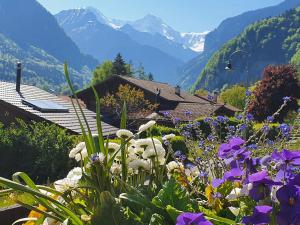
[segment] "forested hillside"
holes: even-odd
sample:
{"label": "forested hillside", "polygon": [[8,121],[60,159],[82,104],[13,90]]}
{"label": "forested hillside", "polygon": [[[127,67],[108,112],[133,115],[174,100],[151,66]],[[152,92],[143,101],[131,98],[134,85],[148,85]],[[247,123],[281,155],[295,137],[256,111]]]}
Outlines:
{"label": "forested hillside", "polygon": [[[266,19],[249,26],[244,32],[234,39],[231,40],[227,43],[216,53],[212,57],[205,67],[196,83],[194,85],[193,89],[203,88],[204,87],[210,90],[219,89],[225,86],[240,83],[249,84],[255,82],[261,78],[262,69],[267,65],[272,64],[285,64],[291,62],[299,65],[300,37],[300,8],[290,10],[280,16]],[[230,71],[225,71],[226,62],[231,59],[233,69]],[[238,51],[237,53],[232,55],[234,51]]]}

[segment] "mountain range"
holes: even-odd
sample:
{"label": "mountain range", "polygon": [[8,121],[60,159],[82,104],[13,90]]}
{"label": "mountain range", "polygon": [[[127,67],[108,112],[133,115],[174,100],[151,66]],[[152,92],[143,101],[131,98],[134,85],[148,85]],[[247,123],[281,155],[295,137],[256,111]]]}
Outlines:
{"label": "mountain range", "polygon": [[90,56],[82,54],[76,45],[65,33],[51,14],[38,3],[34,0],[0,0],[0,60],[0,79],[3,80],[15,81],[15,67],[17,62],[22,61],[24,70],[23,73],[23,82],[28,83],[35,84],[43,87],[57,90],[65,81],[63,69],[63,63],[68,61],[71,71],[73,81],[80,86],[85,85],[91,77],[91,71],[99,62]]}
{"label": "mountain range", "polygon": [[[209,90],[219,89],[228,86],[239,83],[243,83],[247,86],[261,79],[262,70],[268,65],[275,64],[285,64],[297,62],[299,60],[300,52],[300,7],[287,11],[279,16],[266,19],[250,25],[240,34],[240,35],[226,43],[223,47],[214,54],[205,67],[193,88],[196,89],[203,87]],[[225,73],[226,61],[225,59],[230,59],[232,69]]]}
{"label": "mountain range", "polygon": [[111,60],[120,52],[127,61],[132,63],[137,68],[141,63],[146,71],[154,74],[154,78],[159,81],[175,84],[178,80],[176,76],[178,68],[188,61],[196,56],[202,50],[205,34],[189,33],[182,34],[176,31],[166,24],[159,18],[152,15],[148,15],[141,19],[133,22],[125,21],[117,21],[106,18],[99,10],[89,7],[87,8],[65,10],[55,15],[57,20],[60,25],[84,53],[91,55],[101,62],[107,60]]}
{"label": "mountain range", "polygon": [[206,35],[205,39],[204,50],[200,55],[194,58],[185,64],[178,72],[178,76],[181,76],[181,80],[180,82],[181,86],[187,89],[192,85],[199,86],[198,84],[194,84],[197,79],[199,80],[201,75],[204,68],[207,64],[216,51],[222,47],[226,43],[244,31],[245,28],[251,24],[266,18],[277,16],[283,13],[287,10],[294,8],[300,5],[300,0],[285,0],[285,1],[277,5],[243,13],[243,14],[224,20],[216,29]]}

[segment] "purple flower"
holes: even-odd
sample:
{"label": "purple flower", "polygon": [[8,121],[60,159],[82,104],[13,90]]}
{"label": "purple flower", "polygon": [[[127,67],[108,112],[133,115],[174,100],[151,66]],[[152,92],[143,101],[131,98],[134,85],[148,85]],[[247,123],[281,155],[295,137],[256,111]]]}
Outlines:
{"label": "purple flower", "polygon": [[240,131],[245,131],[247,128],[248,127],[247,124],[244,123],[240,125],[239,130]]}
{"label": "purple flower", "polygon": [[296,224],[294,225],[300,224],[300,187],[295,185],[286,185],[282,187],[275,193],[277,198],[280,203],[280,207],[281,209],[277,217],[277,224],[280,225],[287,225]]}
{"label": "purple flower", "polygon": [[207,140],[211,142],[214,141],[214,138],[212,134],[210,134],[209,136],[208,134]]}
{"label": "purple flower", "polygon": [[198,147],[199,146],[201,148],[203,148],[205,144],[205,141],[204,140],[200,140],[199,143]]}
{"label": "purple flower", "polygon": [[204,214],[202,213],[193,213],[185,212],[181,214],[177,217],[176,225],[213,225],[212,223],[205,219]]}
{"label": "purple flower", "polygon": [[193,126],[194,125],[190,123],[186,125],[185,128],[187,129],[191,129]]}
{"label": "purple flower", "polygon": [[192,116],[192,112],[187,110],[187,111],[184,112],[185,116],[188,117]]}
{"label": "purple flower", "polygon": [[219,149],[218,156],[223,159],[228,158],[233,154],[233,152],[241,149],[241,147],[245,142],[244,140],[238,137],[235,137],[231,139],[230,138],[229,143],[222,144]]}
{"label": "purple flower", "polygon": [[249,121],[253,121],[254,120],[254,116],[250,113],[247,113],[246,115],[246,119]]}
{"label": "purple flower", "polygon": [[209,117],[205,118],[204,121],[206,123],[211,123],[209,122],[213,121],[213,119]]}
{"label": "purple flower", "polygon": [[264,125],[262,128],[262,130],[265,134],[266,133],[270,131],[270,127],[268,125]]}
{"label": "purple flower", "polygon": [[175,157],[180,157],[182,154],[182,152],[180,151],[176,151],[174,154]]}
{"label": "purple flower", "polygon": [[191,137],[191,133],[188,131],[184,131],[182,134],[184,137],[189,138]]}
{"label": "purple flower", "polygon": [[175,123],[178,123],[182,120],[180,118],[176,117],[173,119],[174,124]]}
{"label": "purple flower", "polygon": [[300,108],[298,108],[297,112],[300,113]]}
{"label": "purple flower", "polygon": [[179,160],[183,162],[184,161],[188,158],[186,156],[182,154],[182,155],[179,156]]}
{"label": "purple flower", "polygon": [[166,111],[164,112],[163,113],[164,118],[165,117],[169,117],[170,116],[170,112]]}
{"label": "purple flower", "polygon": [[208,95],[207,98],[208,100],[213,101],[214,101],[214,97],[212,95]]}
{"label": "purple flower", "polygon": [[242,120],[243,116],[242,114],[238,114],[238,116],[237,114],[235,118],[238,120]]}
{"label": "purple flower", "polygon": [[270,206],[262,205],[260,206],[256,206],[254,209],[253,214],[252,216],[248,216],[243,218],[243,223],[246,225],[262,225],[269,224],[270,222],[270,214],[272,211],[272,207]]}
{"label": "purple flower", "polygon": [[290,135],[291,127],[288,125],[284,123],[282,125],[281,123],[279,127],[281,132],[284,136],[289,136]]}
{"label": "purple flower", "polygon": [[268,175],[267,171],[263,171],[265,170],[258,172],[248,176],[248,182],[253,184],[253,188],[249,191],[249,195],[256,201],[262,200],[270,195],[270,192],[271,186],[275,185],[279,185],[282,183],[278,182],[275,182],[268,177]]}
{"label": "purple flower", "polygon": [[221,123],[225,123],[228,122],[229,119],[227,117],[221,116],[217,116],[217,121]]}
{"label": "purple flower", "polygon": [[271,123],[274,121],[274,117],[272,116],[268,116],[267,119],[268,122]]}
{"label": "purple flower", "polygon": [[246,91],[246,96],[249,97],[252,95],[252,92],[249,90]]}
{"label": "purple flower", "polygon": [[235,126],[228,126],[228,130],[230,131],[234,131],[235,130]]}
{"label": "purple flower", "polygon": [[259,147],[255,144],[250,144],[252,145],[248,145],[247,148],[250,149],[255,150]]}
{"label": "purple flower", "polygon": [[276,162],[277,162],[279,170],[276,177],[277,180],[282,180],[280,181],[292,179],[294,176],[292,169],[296,166],[300,167],[300,152],[298,151],[289,151],[284,149],[282,152],[279,152],[275,151],[272,155],[272,159]]}
{"label": "purple flower", "polygon": [[283,101],[286,102],[291,101],[291,97],[287,96],[284,96],[286,97],[283,97]]}

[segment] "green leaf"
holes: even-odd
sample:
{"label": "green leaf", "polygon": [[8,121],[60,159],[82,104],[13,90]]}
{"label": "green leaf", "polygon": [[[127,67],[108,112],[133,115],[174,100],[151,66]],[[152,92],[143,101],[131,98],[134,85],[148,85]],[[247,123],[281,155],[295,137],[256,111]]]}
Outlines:
{"label": "green leaf", "polygon": [[166,224],[163,217],[161,215],[157,214],[153,214],[150,220],[150,221],[149,225],[164,225]]}
{"label": "green leaf", "polygon": [[236,223],[235,221],[225,218],[217,216],[213,211],[203,208],[205,207],[199,206],[200,213],[201,212],[205,214],[207,219],[211,221],[214,221],[213,224],[217,224],[224,225],[226,224],[231,225],[235,225]]}
{"label": "green leaf", "polygon": [[179,183],[176,182],[174,178],[172,178],[167,182],[165,183],[163,187],[159,192],[157,196],[153,198],[152,203],[159,207],[164,208],[165,208],[169,205],[179,210],[186,211],[188,211],[189,207],[191,203],[190,198],[185,190],[181,187]]}
{"label": "green leaf", "polygon": [[116,202],[114,198],[109,192],[105,191],[100,194],[100,206],[97,207],[95,213],[92,218],[92,225],[126,225],[126,219],[124,215],[123,211],[119,203]]}
{"label": "green leaf", "polygon": [[166,207],[166,209],[167,211],[170,216],[174,222],[175,223],[177,219],[178,216],[182,213],[184,212],[179,210],[178,210],[173,207],[169,205]]}

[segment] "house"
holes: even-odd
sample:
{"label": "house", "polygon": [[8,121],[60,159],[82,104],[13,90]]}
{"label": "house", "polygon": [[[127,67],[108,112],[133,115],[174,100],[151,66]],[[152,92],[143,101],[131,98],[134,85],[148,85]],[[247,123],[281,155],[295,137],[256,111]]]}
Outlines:
{"label": "house", "polygon": [[[155,112],[149,112],[148,115],[141,115],[138,119],[143,121],[147,120],[154,119],[164,123],[168,123],[166,117],[163,116],[167,113],[170,114],[172,118],[176,118],[184,122],[202,117],[213,115],[223,115],[232,116],[240,110],[234,107],[198,96],[187,93],[181,90],[179,86],[173,87],[166,83],[144,80],[126,76],[116,76],[111,77],[106,80],[101,82],[95,86],[99,96],[103,96],[114,93],[118,90],[119,85],[123,85],[127,84],[143,91],[144,93],[145,99],[149,100],[152,104],[158,104],[159,106]],[[85,103],[88,109],[95,111],[96,104],[94,94],[91,87],[77,92],[77,96]],[[189,117],[185,116],[189,111]]]}
{"label": "house", "polygon": [[[15,83],[0,81],[0,121],[6,125],[16,120],[16,118],[22,119],[27,122],[35,121],[40,122],[44,121],[53,124],[55,124],[65,129],[72,134],[81,134],[81,128],[70,98],[62,98],[34,86],[26,85],[21,85],[21,64],[18,64],[17,75],[17,82]],[[95,113],[83,107],[83,111],[91,129],[91,133],[97,133],[96,117]],[[117,132],[117,128],[102,121],[102,125],[104,136],[113,135]],[[79,110],[78,104],[75,104],[77,109]]]}

